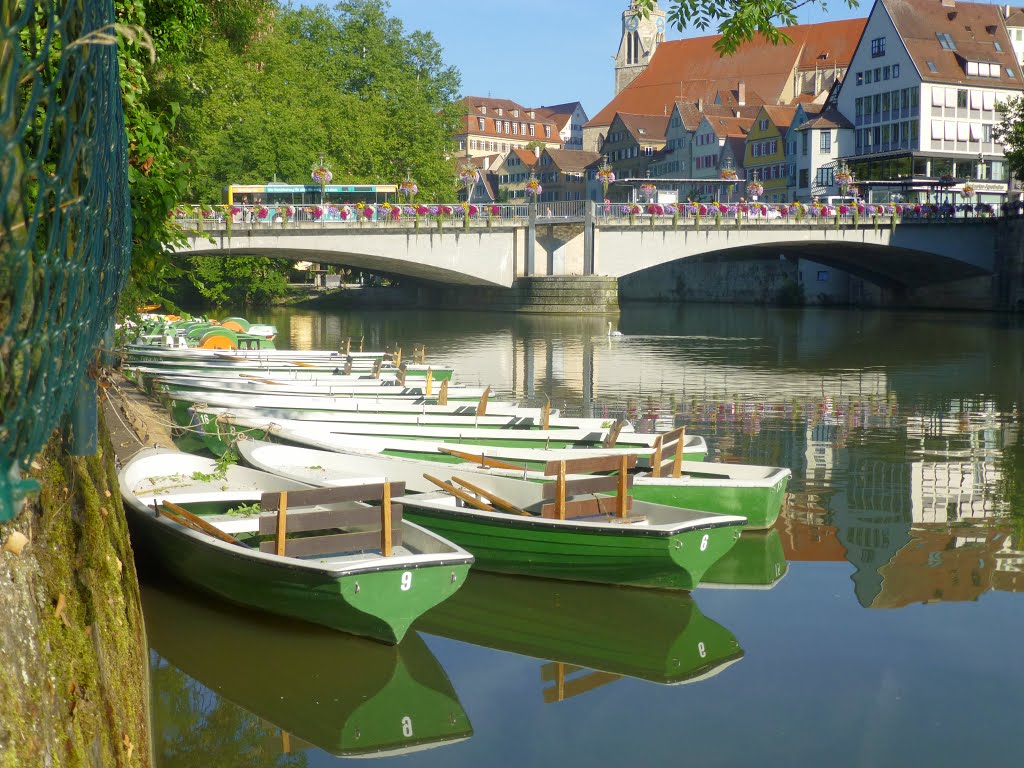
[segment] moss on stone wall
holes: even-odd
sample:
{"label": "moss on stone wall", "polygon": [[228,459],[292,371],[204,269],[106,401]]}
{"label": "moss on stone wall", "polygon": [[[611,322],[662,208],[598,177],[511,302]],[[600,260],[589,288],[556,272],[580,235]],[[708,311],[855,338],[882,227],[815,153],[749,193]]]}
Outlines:
{"label": "moss on stone wall", "polygon": [[41,491],[14,521],[0,527],[0,543],[16,530],[30,539],[20,555],[0,551],[0,768],[19,766],[148,766],[147,654],[137,578],[117,482],[114,455],[105,427],[101,425],[100,448],[95,456],[71,457],[56,435],[33,464],[32,475],[41,483]]}

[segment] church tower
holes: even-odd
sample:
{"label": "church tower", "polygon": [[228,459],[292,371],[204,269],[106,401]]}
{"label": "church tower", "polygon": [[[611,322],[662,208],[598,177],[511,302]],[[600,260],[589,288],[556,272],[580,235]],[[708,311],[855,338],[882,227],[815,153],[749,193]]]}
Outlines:
{"label": "church tower", "polygon": [[657,47],[665,38],[666,12],[658,8],[657,0],[650,14],[645,19],[637,7],[636,0],[631,0],[627,9],[622,13],[620,46],[615,57],[615,95],[628,85],[647,67]]}

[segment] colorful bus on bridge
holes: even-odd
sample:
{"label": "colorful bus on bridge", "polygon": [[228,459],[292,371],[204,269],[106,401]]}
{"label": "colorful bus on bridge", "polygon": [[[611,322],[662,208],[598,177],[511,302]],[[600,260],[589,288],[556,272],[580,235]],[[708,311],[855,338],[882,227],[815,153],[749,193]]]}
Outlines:
{"label": "colorful bus on bridge", "polygon": [[314,207],[324,205],[323,218],[332,218],[331,210],[344,205],[354,206],[360,203],[376,206],[385,202],[397,203],[397,184],[328,184],[323,189],[317,184],[291,184],[267,183],[263,184],[232,184],[224,188],[224,204],[240,207],[244,211],[255,205],[268,207],[271,219],[276,215],[279,208],[291,207],[296,221],[312,217],[308,214]]}

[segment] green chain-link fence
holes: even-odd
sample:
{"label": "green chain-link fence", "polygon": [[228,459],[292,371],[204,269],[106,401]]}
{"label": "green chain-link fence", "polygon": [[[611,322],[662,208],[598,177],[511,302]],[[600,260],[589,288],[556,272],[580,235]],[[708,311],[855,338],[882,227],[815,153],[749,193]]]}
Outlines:
{"label": "green chain-link fence", "polygon": [[125,131],[120,91],[116,45],[111,44],[113,11],[110,0],[0,0],[0,203],[0,521],[13,517],[30,485],[20,475],[63,418],[87,376],[98,342],[113,318],[117,297],[129,269],[131,234]]}

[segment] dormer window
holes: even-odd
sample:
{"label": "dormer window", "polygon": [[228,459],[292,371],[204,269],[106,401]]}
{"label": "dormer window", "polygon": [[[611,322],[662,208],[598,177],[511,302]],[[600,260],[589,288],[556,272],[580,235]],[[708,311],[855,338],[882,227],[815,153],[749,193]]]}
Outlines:
{"label": "dormer window", "polygon": [[478,108],[479,113],[483,115],[486,114],[487,110],[486,106],[482,105],[481,104]]}
{"label": "dormer window", "polygon": [[503,116],[503,109],[501,108],[497,108],[497,112],[498,116]]}
{"label": "dormer window", "polygon": [[519,114],[519,110],[517,109],[513,110],[512,111],[512,116],[518,118]]}

